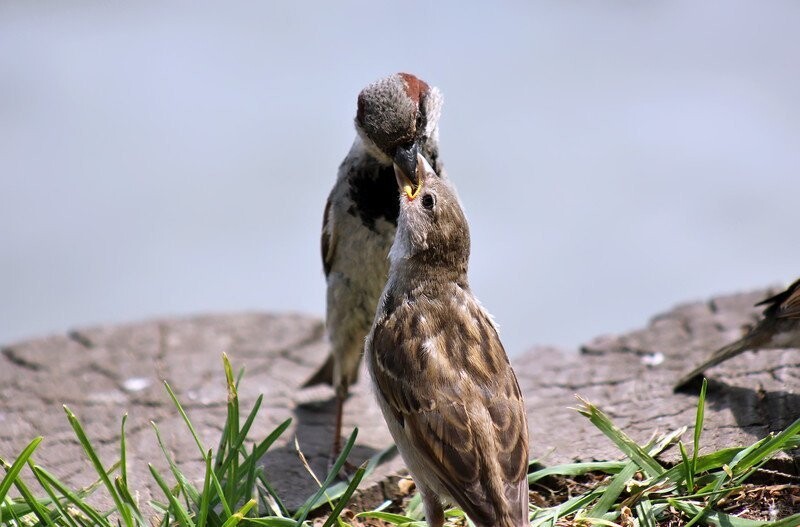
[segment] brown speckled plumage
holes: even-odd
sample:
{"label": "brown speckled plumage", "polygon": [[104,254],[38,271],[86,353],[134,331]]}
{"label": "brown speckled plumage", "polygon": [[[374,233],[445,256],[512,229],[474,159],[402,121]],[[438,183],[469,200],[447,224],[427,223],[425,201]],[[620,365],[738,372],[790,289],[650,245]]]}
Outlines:
{"label": "brown speckled plumage", "polygon": [[[423,496],[428,523],[433,527],[442,525],[442,498],[461,507],[477,526],[521,527],[528,522],[528,490],[526,476],[528,461],[528,431],[522,394],[491,318],[475,298],[468,285],[469,230],[457,198],[449,183],[435,177],[425,161],[420,159],[418,176],[422,183],[421,195],[412,200],[403,196],[397,234],[391,253],[391,270],[366,347],[367,361],[379,403],[400,451]],[[430,210],[423,206],[427,195],[432,195]]]}
{"label": "brown speckled plumage", "polygon": [[392,75],[369,85],[359,94],[355,122],[357,136],[350,151],[339,168],[338,176],[325,207],[320,244],[327,285],[326,323],[331,352],[327,359],[303,386],[329,383],[336,389],[337,411],[333,450],[334,457],[339,451],[343,403],[352,384],[357,380],[365,339],[373,321],[378,299],[385,284],[389,268],[387,256],[394,237],[399,209],[399,192],[394,178],[393,159],[415,161],[417,152],[421,153],[434,168],[440,177],[444,177],[438,158],[438,123],[442,101],[440,91],[410,74],[403,73]]}

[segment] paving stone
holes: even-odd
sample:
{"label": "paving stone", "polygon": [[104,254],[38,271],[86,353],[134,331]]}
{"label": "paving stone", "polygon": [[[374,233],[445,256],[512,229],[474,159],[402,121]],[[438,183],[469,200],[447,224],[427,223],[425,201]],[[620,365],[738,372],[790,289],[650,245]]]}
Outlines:
{"label": "paving stone", "polygon": [[[205,448],[215,448],[226,417],[226,391],[220,354],[227,353],[235,369],[246,368],[239,392],[241,407],[247,411],[263,392],[263,406],[250,434],[253,439],[263,438],[288,417],[294,422],[263,459],[266,474],[289,506],[296,507],[317,488],[296,454],[295,437],[315,473],[324,475],[333,426],[333,391],[325,386],[304,390],[298,388],[328,351],[321,320],[301,315],[246,313],[157,320],[134,324],[83,329],[3,347],[0,357],[0,457],[11,460],[34,436],[46,437],[34,456],[37,463],[75,487],[90,483],[96,479],[64,414],[63,403],[78,415],[106,465],[119,458],[120,420],[127,413],[127,445],[131,486],[138,489],[141,504],[161,495],[146,466],[151,462],[166,475],[168,466],[158,446],[151,422],[157,424],[167,448],[186,475],[199,480],[202,471],[201,454],[163,387],[168,381],[193,421]],[[547,465],[577,461],[617,459],[621,455],[608,440],[574,409],[578,394],[601,407],[617,425],[641,443],[655,434],[694,424],[696,395],[671,393],[672,382],[714,349],[741,336],[742,327],[758,319],[759,310],[752,305],[770,292],[763,290],[685,304],[654,317],[646,327],[626,334],[600,336],[576,351],[538,346],[512,360],[526,398],[532,436],[532,455]],[[749,444],[800,417],[800,350],[748,352],[708,371],[711,380],[702,442],[704,452],[728,446]],[[357,464],[392,444],[364,374],[346,405],[345,431],[359,426],[359,438],[351,458]],[[398,457],[381,466],[364,485],[360,503],[377,502],[394,493],[403,462]],[[796,458],[781,452],[772,467],[797,474]],[[678,455],[674,449],[663,454],[665,461],[674,462]]]}

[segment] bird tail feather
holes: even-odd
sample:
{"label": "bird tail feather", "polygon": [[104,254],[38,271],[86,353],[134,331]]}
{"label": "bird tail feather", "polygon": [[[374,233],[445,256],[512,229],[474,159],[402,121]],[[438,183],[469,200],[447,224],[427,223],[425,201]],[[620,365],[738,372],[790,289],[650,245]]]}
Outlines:
{"label": "bird tail feather", "polygon": [[333,355],[329,354],[325,362],[320,367],[301,387],[305,388],[321,384],[327,384],[333,386]]}
{"label": "bird tail feather", "polygon": [[710,357],[702,363],[680,378],[675,384],[673,390],[677,392],[686,387],[694,383],[701,375],[706,370],[750,349],[756,349],[763,343],[758,339],[753,339],[753,331],[743,338],[721,348],[712,353]]}

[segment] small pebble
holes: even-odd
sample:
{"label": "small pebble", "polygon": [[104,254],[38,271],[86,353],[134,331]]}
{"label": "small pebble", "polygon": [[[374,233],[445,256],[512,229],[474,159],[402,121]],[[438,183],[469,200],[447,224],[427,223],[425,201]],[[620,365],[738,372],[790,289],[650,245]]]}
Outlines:
{"label": "small pebble", "polygon": [[656,366],[661,364],[664,360],[664,355],[660,352],[655,352],[657,353],[647,354],[642,356],[641,361],[644,365],[651,366]]}
{"label": "small pebble", "polygon": [[133,377],[126,380],[122,383],[123,389],[129,392],[137,392],[143,390],[151,385],[151,380],[147,378],[143,377]]}

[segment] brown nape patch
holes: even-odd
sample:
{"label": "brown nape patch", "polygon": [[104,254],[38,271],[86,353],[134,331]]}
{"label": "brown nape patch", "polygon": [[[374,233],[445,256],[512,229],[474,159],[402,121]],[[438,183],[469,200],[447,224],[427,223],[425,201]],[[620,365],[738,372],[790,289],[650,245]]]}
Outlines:
{"label": "brown nape patch", "polygon": [[407,95],[418,104],[422,93],[426,93],[429,89],[428,84],[410,73],[401,73],[397,74],[404,79],[405,85]]}

